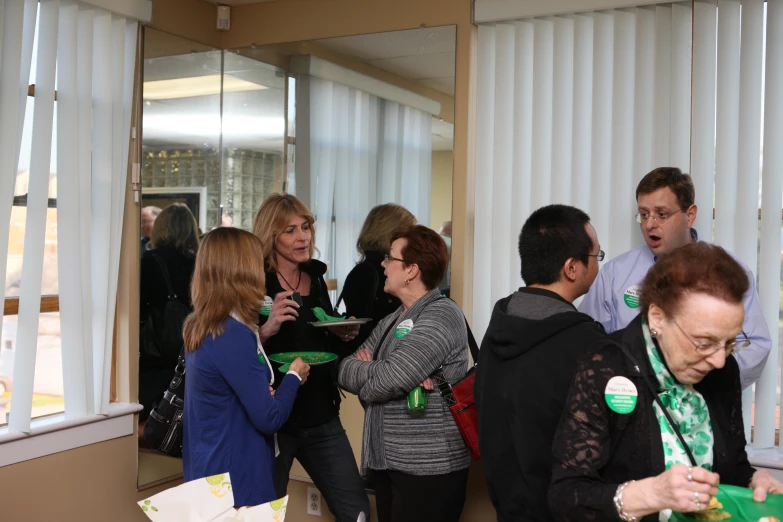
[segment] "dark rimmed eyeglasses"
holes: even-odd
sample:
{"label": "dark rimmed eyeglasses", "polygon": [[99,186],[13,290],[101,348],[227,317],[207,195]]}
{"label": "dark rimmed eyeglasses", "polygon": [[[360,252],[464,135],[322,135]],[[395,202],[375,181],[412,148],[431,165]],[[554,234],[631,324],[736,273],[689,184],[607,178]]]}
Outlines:
{"label": "dark rimmed eyeglasses", "polygon": [[390,254],[386,254],[384,257],[385,262],[389,263],[393,261],[399,261],[405,264],[407,264],[405,260],[391,256]]}
{"label": "dark rimmed eyeglasses", "polygon": [[602,250],[600,248],[598,254],[587,254],[588,257],[596,257],[599,262],[604,260],[605,256],[605,252]]}
{"label": "dark rimmed eyeglasses", "polygon": [[727,341],[725,345],[717,342],[712,342],[696,343],[681,327],[676,321],[672,320],[672,321],[682,333],[691,343],[695,348],[698,353],[704,356],[709,356],[715,353],[722,348],[725,349],[727,355],[738,352],[750,345],[751,341],[743,330],[742,335],[744,337]]}

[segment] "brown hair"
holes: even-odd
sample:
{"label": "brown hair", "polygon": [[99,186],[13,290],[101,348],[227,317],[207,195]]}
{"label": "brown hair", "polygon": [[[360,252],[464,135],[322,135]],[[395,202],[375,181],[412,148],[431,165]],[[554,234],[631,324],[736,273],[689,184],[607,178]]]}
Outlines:
{"label": "brown hair", "polygon": [[357,242],[357,250],[363,259],[367,251],[375,251],[385,253],[389,251],[392,236],[417,224],[415,216],[402,206],[392,203],[386,203],[375,207],[368,213],[361,230]]}
{"label": "brown hair", "polygon": [[421,225],[416,225],[404,231],[394,234],[391,239],[392,243],[398,239],[406,239],[407,243],[400,253],[406,265],[417,264],[421,273],[422,281],[427,289],[430,290],[438,286],[448,268],[449,258],[448,249],[442,237],[433,230]]}
{"label": "brown hair", "polygon": [[278,266],[275,251],[275,242],[278,235],[284,231],[294,216],[300,216],[306,219],[311,228],[312,237],[309,247],[309,257],[312,258],[315,250],[315,237],[314,216],[304,203],[294,195],[279,193],[272,193],[265,200],[259,209],[254,219],[253,226],[253,234],[261,240],[264,263],[267,268],[277,272]]}
{"label": "brown hair", "polygon": [[197,257],[191,285],[191,294],[193,311],[187,318],[183,326],[183,335],[186,350],[192,352],[199,346],[206,336],[212,335],[213,339],[217,336],[222,335],[225,321],[233,310],[245,324],[252,325],[257,322],[258,312],[265,296],[265,278],[261,242],[255,235],[241,229],[229,227],[219,227],[208,233],[204,238]]}
{"label": "brown hair", "polygon": [[695,242],[679,248],[661,256],[645,277],[641,292],[641,312],[646,315],[651,304],[655,304],[670,316],[678,310],[682,298],[688,294],[702,293],[732,303],[741,303],[749,287],[748,276],[741,265],[721,247],[702,242]]}
{"label": "brown hair", "polygon": [[174,248],[184,255],[191,257],[195,257],[199,247],[199,236],[198,225],[193,215],[187,206],[182,203],[173,203],[162,210],[156,218],[150,238],[150,244],[153,249],[163,246],[169,246]]}
{"label": "brown hair", "polygon": [[653,170],[643,177],[639,183],[636,190],[636,200],[641,195],[649,194],[663,188],[669,187],[677,198],[681,210],[686,210],[695,203],[695,189],[691,177],[675,167],[661,167]]}

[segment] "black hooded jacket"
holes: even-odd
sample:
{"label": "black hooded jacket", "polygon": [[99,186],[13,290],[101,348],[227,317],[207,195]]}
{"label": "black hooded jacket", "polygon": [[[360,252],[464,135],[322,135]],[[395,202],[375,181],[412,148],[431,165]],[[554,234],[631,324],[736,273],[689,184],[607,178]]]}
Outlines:
{"label": "black hooded jacket", "polygon": [[483,468],[492,501],[496,509],[498,521],[552,521],[546,500],[552,468],[552,442],[577,363],[593,344],[605,336],[602,326],[554,292],[535,288],[522,288],[517,292],[497,302],[481,347],[474,392],[479,410],[479,437]]}

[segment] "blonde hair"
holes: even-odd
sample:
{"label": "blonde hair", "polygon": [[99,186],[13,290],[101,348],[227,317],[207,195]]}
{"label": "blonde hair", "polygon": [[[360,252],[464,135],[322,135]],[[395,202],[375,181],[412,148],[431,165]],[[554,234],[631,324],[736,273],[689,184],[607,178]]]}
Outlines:
{"label": "blonde hair", "polygon": [[262,258],[262,246],[260,240],[249,232],[237,228],[221,227],[210,232],[204,237],[197,257],[191,285],[191,295],[193,311],[186,319],[183,326],[183,336],[186,351],[193,352],[209,334],[214,338],[223,334],[225,320],[234,311],[244,324],[252,325],[257,322],[259,310],[263,302],[265,294],[265,276]]}
{"label": "blonde hair", "polygon": [[387,203],[374,207],[368,214],[360,231],[356,246],[357,250],[364,260],[367,251],[374,251],[388,253],[391,246],[391,239],[394,234],[407,229],[417,224],[415,216],[402,206],[392,203]]}
{"label": "blonde hair", "polygon": [[163,209],[156,218],[150,238],[150,248],[157,248],[163,246],[171,246],[184,255],[192,257],[196,256],[199,246],[199,236],[198,225],[193,215],[187,206],[182,203],[173,203]]}
{"label": "blonde hair", "polygon": [[312,213],[302,201],[295,196],[288,194],[272,193],[265,200],[259,209],[254,219],[253,226],[253,234],[260,239],[263,247],[263,258],[267,269],[278,271],[278,266],[275,249],[276,237],[288,227],[293,216],[302,216],[311,227],[311,241],[309,247],[309,258],[311,259],[315,251],[315,236],[314,217]]}

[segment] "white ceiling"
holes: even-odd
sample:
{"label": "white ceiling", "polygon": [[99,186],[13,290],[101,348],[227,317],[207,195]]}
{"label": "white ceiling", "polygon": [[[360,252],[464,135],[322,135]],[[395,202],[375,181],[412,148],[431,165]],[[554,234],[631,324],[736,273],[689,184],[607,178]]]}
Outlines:
{"label": "white ceiling", "polygon": [[343,54],[357,58],[370,65],[418,82],[454,97],[456,45],[456,26],[440,27],[315,40],[314,43]]}

